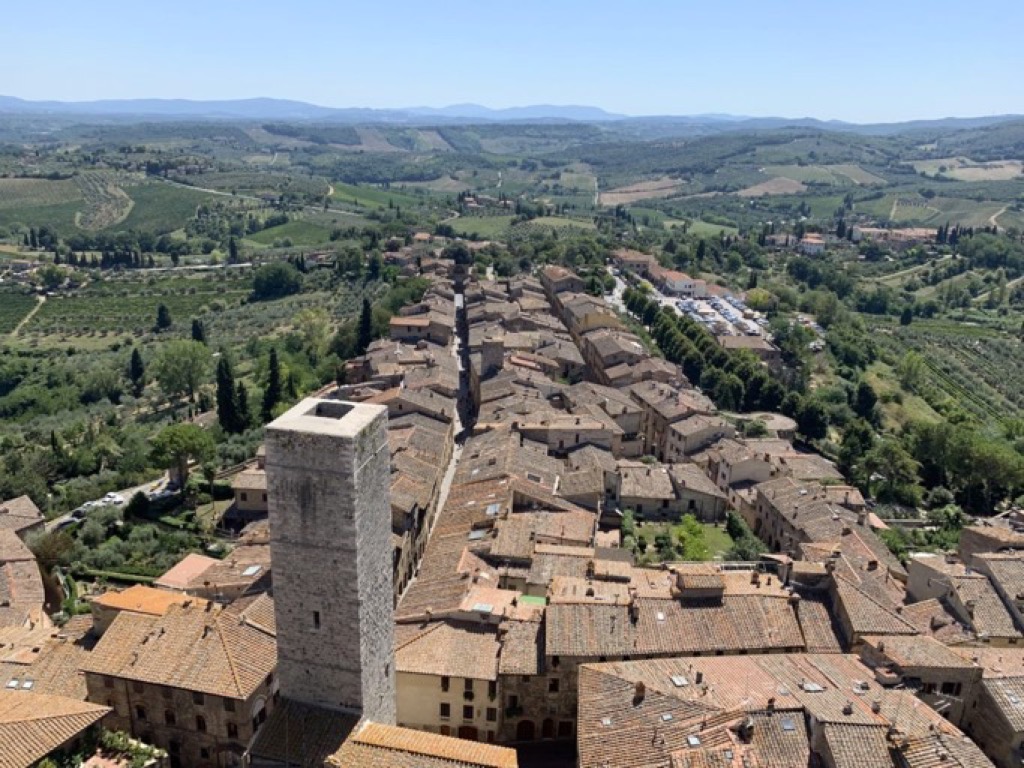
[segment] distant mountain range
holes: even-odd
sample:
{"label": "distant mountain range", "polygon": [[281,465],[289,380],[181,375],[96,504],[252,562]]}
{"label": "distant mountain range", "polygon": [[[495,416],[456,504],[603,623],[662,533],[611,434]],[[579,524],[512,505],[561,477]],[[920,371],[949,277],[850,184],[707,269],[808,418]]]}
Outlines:
{"label": "distant mountain range", "polygon": [[134,99],[73,102],[53,101],[33,101],[0,95],[0,115],[43,116],[116,120],[239,120],[312,121],[346,123],[390,123],[419,125],[443,123],[504,122],[554,122],[615,123],[653,126],[704,127],[716,130],[760,130],[787,127],[803,127],[881,135],[919,130],[978,128],[1024,118],[1021,114],[967,118],[949,118],[878,124],[861,124],[812,118],[756,117],[721,114],[632,116],[607,112],[599,107],[574,105],[540,105],[495,109],[475,104],[460,104],[443,107],[416,107],[389,109],[325,107],[292,100],[265,98],[207,101],[179,99]]}

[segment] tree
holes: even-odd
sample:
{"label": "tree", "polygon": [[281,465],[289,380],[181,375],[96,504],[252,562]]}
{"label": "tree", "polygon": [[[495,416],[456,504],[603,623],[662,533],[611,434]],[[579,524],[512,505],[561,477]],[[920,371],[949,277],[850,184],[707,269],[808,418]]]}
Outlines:
{"label": "tree", "polygon": [[205,327],[201,319],[192,319],[191,334],[192,340],[201,343],[205,345],[207,342]]}
{"label": "tree", "polygon": [[151,367],[154,377],[159,383],[161,388],[169,398],[185,397],[194,402],[197,390],[204,382],[209,374],[211,363],[210,352],[204,344],[189,340],[173,340],[163,345]]}
{"label": "tree", "polygon": [[229,258],[230,263],[237,263],[239,260],[239,251],[237,242],[235,237],[231,237],[228,244]]}
{"label": "tree", "polygon": [[373,321],[372,308],[368,298],[364,297],[358,326],[357,349],[358,354],[365,354],[373,339]]}
{"label": "tree", "polygon": [[267,385],[264,393],[262,405],[262,415],[265,422],[269,422],[273,417],[274,409],[282,399],[283,385],[278,355],[276,349],[272,348],[269,356]]}
{"label": "tree", "polygon": [[229,433],[237,433],[244,431],[245,427],[238,408],[238,393],[235,383],[232,367],[228,357],[223,353],[218,361],[216,373],[216,394],[218,421],[222,428]]}
{"label": "tree", "polygon": [[134,397],[139,398],[144,390],[146,379],[146,367],[140,352],[137,348],[133,349],[129,364],[128,375],[132,385],[132,390]]}
{"label": "tree", "polygon": [[161,303],[158,307],[155,328],[156,331],[160,332],[171,328],[173,322],[171,314],[167,306]]}
{"label": "tree", "polygon": [[190,462],[202,463],[212,460],[216,452],[215,444],[211,435],[195,424],[189,423],[178,423],[166,427],[158,433],[152,442],[151,459],[158,466],[176,471],[180,485],[184,487],[187,483]]}
{"label": "tree", "polygon": [[853,397],[852,408],[857,415],[869,422],[874,422],[874,413],[878,398],[870,383],[863,379],[858,384]]}
{"label": "tree", "polygon": [[801,404],[795,418],[797,422],[799,431],[808,439],[821,439],[827,435],[828,425],[828,417],[826,409],[821,402],[814,398],[805,398]]}
{"label": "tree", "polygon": [[900,318],[900,326],[907,326],[911,324],[913,320],[913,311],[911,307],[907,306],[902,310]]}
{"label": "tree", "polygon": [[865,469],[870,473],[869,482],[879,481],[881,485],[878,495],[880,500],[887,501],[895,500],[906,495],[898,492],[916,484],[920,465],[903,447],[895,438],[886,438],[879,441],[863,458]]}
{"label": "tree", "polygon": [[279,261],[261,266],[254,275],[253,296],[256,300],[267,300],[279,298],[300,292],[302,285],[302,279],[298,270],[292,265],[283,261]]}
{"label": "tree", "polygon": [[250,427],[252,422],[252,417],[248,397],[248,393],[247,389],[243,383],[239,381],[236,388],[236,410],[239,421],[240,431],[244,431]]}

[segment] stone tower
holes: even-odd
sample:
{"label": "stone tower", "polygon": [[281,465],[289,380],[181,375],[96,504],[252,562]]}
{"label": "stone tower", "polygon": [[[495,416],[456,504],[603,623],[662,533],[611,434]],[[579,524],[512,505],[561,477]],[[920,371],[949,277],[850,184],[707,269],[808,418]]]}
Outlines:
{"label": "stone tower", "polygon": [[486,379],[503,369],[504,356],[504,341],[500,338],[486,337],[483,341],[481,347],[481,378]]}
{"label": "stone tower", "polygon": [[396,715],[394,656],[391,521],[389,501],[390,471],[386,407],[307,398],[269,425],[266,432],[266,464],[280,691],[286,699],[361,715],[379,723],[394,724]]}

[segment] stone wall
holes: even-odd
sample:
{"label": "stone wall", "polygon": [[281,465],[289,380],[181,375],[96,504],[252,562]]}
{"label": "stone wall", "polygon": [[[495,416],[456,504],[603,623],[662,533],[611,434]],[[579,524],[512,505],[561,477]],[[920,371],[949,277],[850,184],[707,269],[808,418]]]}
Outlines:
{"label": "stone wall", "polygon": [[395,695],[391,521],[389,496],[390,474],[386,409],[380,406],[306,399],[267,427],[266,459],[281,694],[299,702],[361,714],[379,723],[395,723]]}

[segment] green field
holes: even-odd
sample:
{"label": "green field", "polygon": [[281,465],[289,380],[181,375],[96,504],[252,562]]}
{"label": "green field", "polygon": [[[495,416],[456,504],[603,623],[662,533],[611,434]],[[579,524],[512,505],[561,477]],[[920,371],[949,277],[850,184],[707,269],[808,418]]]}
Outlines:
{"label": "green field", "polygon": [[10,334],[24,318],[36,305],[37,301],[34,296],[17,293],[2,292],[0,296],[0,335]]}
{"label": "green field", "polygon": [[546,217],[541,217],[531,220],[531,224],[555,228],[572,227],[587,230],[596,230],[595,224],[591,221],[554,216],[548,216]]}
{"label": "green field", "polygon": [[389,205],[411,207],[422,204],[423,199],[400,191],[376,186],[335,183],[331,198],[338,202],[367,207],[385,208]]}
{"label": "green field", "polygon": [[869,172],[854,164],[837,164],[825,167],[832,172],[846,177],[855,183],[861,185],[883,185],[887,183],[886,180]]}
{"label": "green field", "polygon": [[514,217],[510,216],[464,216],[457,219],[450,219],[445,222],[451,225],[458,234],[465,236],[474,236],[487,239],[494,239],[502,237],[507,231],[512,222]]}
{"label": "green field", "polygon": [[246,239],[260,245],[267,246],[271,245],[276,241],[288,239],[294,246],[314,246],[329,242],[331,230],[325,227],[302,220],[294,220],[278,226],[263,230],[247,237]]}
{"label": "green field", "polygon": [[978,201],[949,197],[928,199],[902,195],[892,217],[895,222],[919,224],[940,224],[948,222],[971,227],[981,227],[990,225],[990,219],[1003,210],[1005,204],[988,201]]}
{"label": "green field", "polygon": [[[695,220],[691,222],[687,231],[697,237],[719,237],[723,232],[727,235],[735,235],[739,231],[734,227],[710,223],[700,220]],[[683,222],[677,222],[667,221],[666,226],[673,228]]]}
{"label": "green field", "polygon": [[161,233],[170,232],[183,227],[187,220],[194,215],[197,207],[202,203],[217,199],[217,197],[200,191],[158,182],[147,182],[137,186],[126,187],[125,190],[135,203],[128,217],[123,222],[111,228],[118,230],[136,229],[157,231]]}
{"label": "green field", "polygon": [[763,169],[767,176],[779,176],[806,183],[814,183],[836,185],[845,185],[849,183],[849,179],[845,177],[838,177],[826,168],[821,166],[814,166],[787,165],[783,166],[768,166]]}

